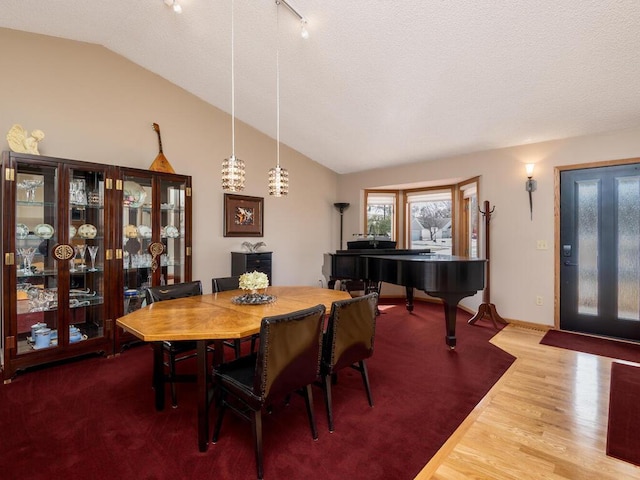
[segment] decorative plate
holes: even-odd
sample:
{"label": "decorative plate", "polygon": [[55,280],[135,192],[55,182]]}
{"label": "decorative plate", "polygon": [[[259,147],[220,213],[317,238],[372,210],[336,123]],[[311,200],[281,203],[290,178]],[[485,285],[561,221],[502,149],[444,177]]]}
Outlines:
{"label": "decorative plate", "polygon": [[72,238],[76,235],[77,231],[76,227],[72,225],[70,225],[69,230],[69,234],[70,238]]}
{"label": "decorative plate", "polygon": [[139,184],[135,182],[131,181],[125,181],[123,184],[123,205],[136,208],[142,206],[146,198],[146,192],[143,187]]}
{"label": "decorative plate", "polygon": [[38,224],[34,229],[34,231],[35,235],[41,238],[45,239],[49,239],[53,236],[54,232],[54,228],[51,225],[47,224]]}
{"label": "decorative plate", "polygon": [[96,237],[97,233],[97,229],[94,225],[90,224],[84,224],[80,226],[79,226],[77,231],[80,236],[81,237],[85,239],[92,239]]}
{"label": "decorative plate", "polygon": [[276,296],[272,295],[256,293],[248,293],[238,296],[232,297],[231,301],[235,304],[242,305],[259,305],[272,303],[276,301]]}
{"label": "decorative plate", "polygon": [[125,237],[128,238],[136,238],[138,235],[138,229],[135,225],[129,224],[124,227],[123,232]]}
{"label": "decorative plate", "polygon": [[147,239],[151,238],[152,234],[152,230],[149,226],[145,225],[139,225],[137,228],[138,233],[142,238]]}
{"label": "decorative plate", "polygon": [[22,223],[16,225],[16,237],[19,239],[24,239],[28,236],[29,232],[29,228],[24,224],[20,224]]}
{"label": "decorative plate", "polygon": [[177,238],[181,235],[180,234],[178,230],[175,226],[171,225],[167,225],[163,230],[164,231],[164,235],[169,238]]}

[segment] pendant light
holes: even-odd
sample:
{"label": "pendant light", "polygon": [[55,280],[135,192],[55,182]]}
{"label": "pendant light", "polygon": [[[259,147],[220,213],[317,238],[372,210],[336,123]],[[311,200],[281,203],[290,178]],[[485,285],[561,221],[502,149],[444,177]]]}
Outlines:
{"label": "pendant light", "polygon": [[245,174],[245,165],[243,160],[238,159],[235,155],[235,96],[234,61],[234,2],[231,0],[231,88],[232,106],[231,110],[232,124],[232,152],[231,156],[223,161],[222,166],[222,186],[223,190],[232,192],[244,190]]}
{"label": "pendant light", "polygon": [[280,0],[275,0],[276,6],[276,83],[276,167],[269,170],[269,195],[277,197],[286,196],[288,192],[289,181],[288,176],[288,171],[280,166],[280,81],[279,58],[279,12]]}

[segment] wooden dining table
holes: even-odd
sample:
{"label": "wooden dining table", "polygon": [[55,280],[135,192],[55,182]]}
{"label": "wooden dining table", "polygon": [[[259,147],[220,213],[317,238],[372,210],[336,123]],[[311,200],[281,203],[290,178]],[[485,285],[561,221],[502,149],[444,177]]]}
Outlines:
{"label": "wooden dining table", "polygon": [[270,316],[285,314],[323,304],[329,313],[333,301],[351,298],[347,292],[316,287],[296,286],[270,287],[263,293],[276,297],[272,303],[257,305],[238,304],[231,300],[247,292],[235,290],[195,296],[153,303],[117,319],[116,324],[141,340],[152,343],[154,352],[153,369],[153,383],[155,391],[155,408],[163,411],[165,403],[165,380],[162,341],[196,340],[196,362],[198,448],[203,452],[207,450],[209,439],[209,410],[213,391],[209,379],[208,344],[214,342],[213,365],[218,365],[224,360],[223,341],[248,337],[259,332],[262,318]]}

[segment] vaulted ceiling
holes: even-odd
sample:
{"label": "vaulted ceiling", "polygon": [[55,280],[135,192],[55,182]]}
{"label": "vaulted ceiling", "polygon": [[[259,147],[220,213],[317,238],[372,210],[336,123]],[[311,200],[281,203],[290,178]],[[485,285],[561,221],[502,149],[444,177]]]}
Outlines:
{"label": "vaulted ceiling", "polygon": [[[280,141],[341,174],[397,164],[429,160],[470,152],[640,126],[640,2],[636,0],[450,0],[289,0],[289,4],[308,20],[309,39],[300,38],[298,17],[281,4],[279,16],[280,33],[277,37],[275,0],[234,0],[235,117],[276,138],[276,38],[280,46]],[[231,0],[179,0],[184,12],[177,14],[161,0],[59,1],[3,0],[0,6],[0,26],[102,45],[181,87],[222,110],[231,113]]]}

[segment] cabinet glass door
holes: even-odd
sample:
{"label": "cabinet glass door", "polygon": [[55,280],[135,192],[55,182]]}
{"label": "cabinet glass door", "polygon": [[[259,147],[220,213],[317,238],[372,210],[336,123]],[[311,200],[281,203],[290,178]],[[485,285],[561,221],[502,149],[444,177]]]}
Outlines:
{"label": "cabinet glass door", "polygon": [[160,221],[161,227],[160,236],[164,249],[160,259],[161,272],[160,283],[174,284],[186,281],[186,268],[187,264],[185,243],[186,221],[186,199],[185,195],[186,185],[184,181],[176,181],[161,179],[160,184]]}
{"label": "cabinet glass door", "polygon": [[15,225],[16,305],[17,320],[16,333],[16,355],[28,354],[37,350],[54,348],[58,346],[58,326],[60,321],[58,305],[58,264],[52,255],[52,248],[60,239],[60,233],[56,229],[59,223],[57,209],[59,168],[49,165],[17,162],[16,167]]}
{"label": "cabinet glass door", "polygon": [[147,287],[153,286],[152,256],[148,249],[155,235],[152,203],[153,195],[153,184],[151,176],[145,177],[123,175],[122,229],[122,251],[124,283],[124,303],[123,310],[124,314],[138,309],[143,305]]}
{"label": "cabinet glass door", "polygon": [[69,280],[68,289],[70,311],[68,338],[68,343],[76,343],[105,335],[105,319],[106,315],[105,296],[105,253],[106,249],[105,234],[105,171],[97,170],[71,168],[69,174],[69,243],[74,249],[68,262]]}

